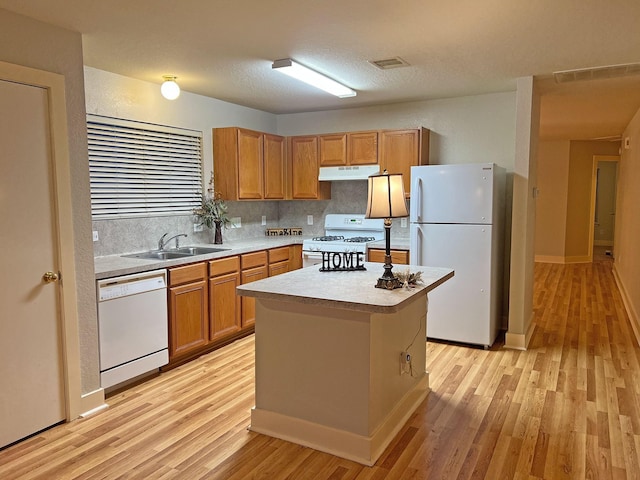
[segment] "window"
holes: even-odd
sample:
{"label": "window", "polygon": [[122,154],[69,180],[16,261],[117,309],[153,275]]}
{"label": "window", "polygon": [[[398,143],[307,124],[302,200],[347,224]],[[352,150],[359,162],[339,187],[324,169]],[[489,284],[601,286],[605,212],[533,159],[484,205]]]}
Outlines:
{"label": "window", "polygon": [[93,220],[128,217],[176,214],[189,214],[200,204],[202,196],[202,132],[174,128],[112,118],[88,115],[87,119],[92,215]]}

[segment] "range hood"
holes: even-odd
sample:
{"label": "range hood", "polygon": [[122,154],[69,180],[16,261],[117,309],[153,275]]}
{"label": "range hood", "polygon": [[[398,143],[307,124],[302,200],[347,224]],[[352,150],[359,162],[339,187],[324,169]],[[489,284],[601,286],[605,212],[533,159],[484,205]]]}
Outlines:
{"label": "range hood", "polygon": [[319,181],[331,181],[354,180],[366,180],[371,175],[380,173],[380,169],[378,165],[365,165],[361,166],[351,166],[329,167],[319,167]]}

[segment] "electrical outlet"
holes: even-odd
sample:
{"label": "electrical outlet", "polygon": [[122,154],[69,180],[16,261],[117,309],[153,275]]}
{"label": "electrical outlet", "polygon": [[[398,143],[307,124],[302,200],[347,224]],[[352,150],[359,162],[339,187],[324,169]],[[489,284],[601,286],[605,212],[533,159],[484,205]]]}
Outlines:
{"label": "electrical outlet", "polygon": [[307,215],[307,225],[313,225],[313,215]]}
{"label": "electrical outlet", "polygon": [[406,218],[401,218],[401,228],[407,228],[407,218],[405,217]]}
{"label": "electrical outlet", "polygon": [[262,215],[261,220],[261,225],[264,226],[267,224],[267,219],[266,215]]}
{"label": "electrical outlet", "polygon": [[406,352],[402,352],[400,355],[400,375],[407,374],[411,374],[412,365],[412,361],[410,353]]}
{"label": "electrical outlet", "polygon": [[95,242],[99,241],[99,236],[98,231],[93,231],[93,242]]}
{"label": "electrical outlet", "polygon": [[230,218],[231,223],[230,228],[241,228],[242,224],[241,223],[241,217],[234,217]]}
{"label": "electrical outlet", "polygon": [[203,230],[203,226],[202,224],[194,223],[193,226],[193,232],[202,232]]}

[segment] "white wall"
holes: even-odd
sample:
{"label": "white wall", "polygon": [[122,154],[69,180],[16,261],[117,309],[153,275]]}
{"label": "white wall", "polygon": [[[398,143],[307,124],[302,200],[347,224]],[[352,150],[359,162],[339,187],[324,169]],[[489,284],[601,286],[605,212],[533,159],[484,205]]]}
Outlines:
{"label": "white wall", "polygon": [[65,89],[72,188],[74,245],[76,271],[77,301],[80,343],[82,393],[87,393],[99,388],[99,367],[93,255],[91,235],[90,196],[89,189],[84,94],[82,46],[80,34],[50,25],[0,9],[0,60],[6,62],[60,74],[65,77]]}
{"label": "white wall", "polygon": [[508,172],[513,172],[515,151],[515,110],[516,96],[515,92],[500,93],[388,105],[296,114],[279,115],[277,121],[279,135],[300,135],[304,134],[377,129],[391,129],[425,127],[431,130],[430,155],[430,164],[478,163],[493,162],[506,168]]}
{"label": "white wall", "polygon": [[89,67],[84,67],[86,107],[86,113],[196,130],[203,132],[203,152],[207,180],[212,167],[212,128],[232,126],[239,126],[264,132],[276,134],[276,115],[183,91],[178,99],[171,101],[161,96],[160,91],[161,78],[157,84],[146,82]]}
{"label": "white wall", "polygon": [[640,109],[635,115],[623,134],[623,138],[629,138],[631,148],[622,150],[621,158],[619,163],[618,190],[614,244],[615,259],[614,270],[637,336],[640,329],[640,251],[638,247],[638,242],[640,238],[640,216],[637,211],[640,204],[640,175]]}
{"label": "white wall", "polygon": [[558,263],[564,263],[566,231],[567,201],[570,145],[570,141],[543,141],[539,143],[538,158],[538,183],[539,193],[537,198],[535,250],[536,260]]}

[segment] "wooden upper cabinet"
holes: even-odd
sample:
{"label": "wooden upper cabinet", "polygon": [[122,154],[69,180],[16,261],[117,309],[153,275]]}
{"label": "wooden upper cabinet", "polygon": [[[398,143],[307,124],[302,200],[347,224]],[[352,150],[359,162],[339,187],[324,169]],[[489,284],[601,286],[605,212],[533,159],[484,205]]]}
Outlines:
{"label": "wooden upper cabinet", "polygon": [[347,164],[347,134],[342,134],[318,135],[319,149],[320,166],[342,166]]}
{"label": "wooden upper cabinet", "polygon": [[320,166],[374,165],[378,163],[378,131],[366,131],[362,132],[353,132],[318,135],[319,149]]}
{"label": "wooden upper cabinet", "polygon": [[264,138],[262,133],[254,131],[242,129],[238,129],[237,136],[238,153],[237,157],[238,173],[238,199],[262,199],[264,195],[263,180],[263,143]]}
{"label": "wooden upper cabinet", "polygon": [[263,174],[264,176],[264,199],[284,199],[286,194],[285,181],[285,152],[286,145],[284,137],[268,134],[264,134]]}
{"label": "wooden upper cabinet", "polygon": [[410,170],[412,166],[427,165],[429,158],[429,130],[421,128],[419,129],[397,130],[386,130],[380,131],[379,154],[379,160],[381,171],[387,170],[390,173],[402,173],[406,197],[410,195]]}
{"label": "wooden upper cabinet", "polygon": [[330,183],[326,182],[319,182],[318,178],[319,174],[319,160],[318,137],[314,135],[312,136],[305,136],[289,137],[289,159],[291,167],[291,199],[330,199]]}
{"label": "wooden upper cabinet", "polygon": [[286,164],[285,145],[285,138],[260,132],[235,127],[213,128],[213,154],[215,189],[224,199],[234,200],[285,199],[285,168]]}
{"label": "wooden upper cabinet", "polygon": [[369,165],[378,163],[378,131],[365,131],[363,132],[352,132],[347,134],[347,163],[350,165]]}

